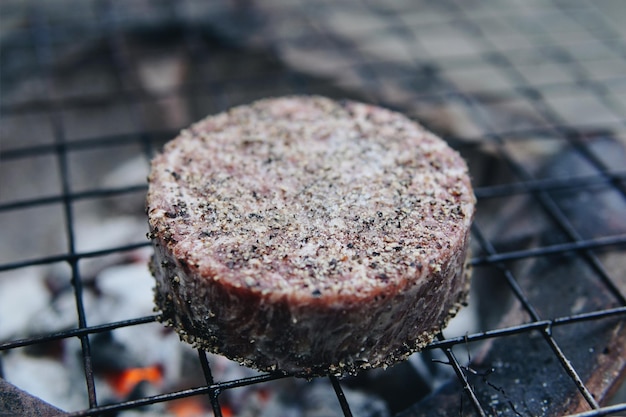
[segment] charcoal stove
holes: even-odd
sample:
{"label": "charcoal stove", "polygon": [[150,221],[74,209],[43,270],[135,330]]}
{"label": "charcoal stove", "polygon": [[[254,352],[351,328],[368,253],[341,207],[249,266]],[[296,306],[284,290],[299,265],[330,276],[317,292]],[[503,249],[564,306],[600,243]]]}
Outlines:
{"label": "charcoal stove", "polygon": [[[626,9],[617,2],[448,0],[438,2],[324,1],[228,1],[88,0],[5,1],[0,5],[1,89],[0,171],[0,415],[14,415],[29,406],[51,415],[174,415],[257,416],[282,414],[363,416],[556,415],[600,416],[626,414],[623,380],[626,370],[626,43],[623,25]],[[188,347],[156,323],[146,262],[149,252],[143,203],[147,162],[177,131],[208,114],[262,97],[305,93],[367,101],[404,112],[441,135],[469,161],[478,200],[478,212],[472,235],[474,276],[471,301],[464,314],[423,351],[401,366],[342,379],[333,376],[306,381],[281,374],[258,374]]]}

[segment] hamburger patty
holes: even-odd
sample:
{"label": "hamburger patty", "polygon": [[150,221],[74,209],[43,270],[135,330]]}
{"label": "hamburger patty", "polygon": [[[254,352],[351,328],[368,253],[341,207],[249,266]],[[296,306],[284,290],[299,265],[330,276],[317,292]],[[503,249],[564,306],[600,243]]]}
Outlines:
{"label": "hamburger patty", "polygon": [[457,311],[467,295],[468,281],[465,260],[475,200],[464,161],[440,139],[398,113],[356,102],[337,102],[321,97],[287,97],[263,100],[206,118],[180,133],[152,162],[147,203],[151,239],[156,252],[150,265],[156,280],[156,305],[163,311],[162,320],[175,327],[185,341],[262,370],[275,370],[302,375],[341,374],[394,363],[427,344]]}

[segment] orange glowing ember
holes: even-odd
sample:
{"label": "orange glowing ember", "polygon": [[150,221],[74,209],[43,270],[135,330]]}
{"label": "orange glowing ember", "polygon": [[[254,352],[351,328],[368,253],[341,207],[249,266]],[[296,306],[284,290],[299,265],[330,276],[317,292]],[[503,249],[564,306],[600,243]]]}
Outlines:
{"label": "orange glowing ember", "polygon": [[190,397],[186,398],[183,398],[170,402],[167,407],[169,411],[177,417],[204,417],[207,411],[202,401],[197,397]]}
{"label": "orange glowing ember", "polygon": [[142,368],[130,368],[111,375],[107,378],[110,384],[118,395],[125,397],[142,381],[146,381],[156,385],[160,384],[163,379],[163,369],[159,364]]}

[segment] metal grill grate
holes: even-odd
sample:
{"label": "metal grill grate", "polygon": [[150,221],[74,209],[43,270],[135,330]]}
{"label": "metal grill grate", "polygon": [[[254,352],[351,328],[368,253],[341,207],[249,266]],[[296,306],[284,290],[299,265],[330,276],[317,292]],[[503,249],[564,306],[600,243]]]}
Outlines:
{"label": "metal grill grate", "polygon": [[[21,328],[0,334],[0,376],[13,382],[8,371],[15,352],[78,339],[81,360],[71,364],[84,374],[84,408],[71,411],[71,416],[100,415],[196,396],[208,396],[214,414],[222,417],[221,395],[238,388],[291,377],[276,373],[215,381],[213,364],[201,350],[196,366],[204,371],[203,384],[103,405],[96,382],[94,337],[114,330],[147,326],[156,321],[156,315],[134,316],[118,320],[89,319],[94,263],[131,257],[149,245],[142,235],[90,245],[96,226],[124,218],[144,219],[138,203],[147,189],[144,181],[118,170],[125,162],[145,167],[153,153],[182,128],[205,115],[265,96],[298,93],[310,93],[369,101],[407,113],[444,137],[469,160],[479,203],[473,233],[475,279],[479,323],[463,329],[459,335],[442,334],[423,353],[427,361],[455,372],[447,383],[398,414],[403,416],[434,415],[611,415],[626,411],[623,397],[607,403],[625,373],[626,255],[626,33],[622,24],[626,10],[619,2],[446,0],[438,2],[378,2],[374,0],[233,2],[179,1],[4,1],[0,7],[2,23],[2,138],[0,156],[0,284],[6,300],[29,301],[7,283],[35,276],[34,282],[72,286],[75,315],[72,325],[44,325],[35,332]],[[343,389],[351,383],[328,377],[344,416],[352,416],[351,404]],[[27,314],[0,308],[0,328]],[[101,210],[113,206],[118,217]]]}

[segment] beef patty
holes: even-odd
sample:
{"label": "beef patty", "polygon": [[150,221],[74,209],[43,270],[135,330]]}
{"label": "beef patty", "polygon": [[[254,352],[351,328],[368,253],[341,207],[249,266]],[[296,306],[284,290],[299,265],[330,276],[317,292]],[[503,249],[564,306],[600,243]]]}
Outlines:
{"label": "beef patty", "polygon": [[266,99],[210,116],[181,132],[152,162],[147,203],[151,239],[155,252],[150,266],[156,279],[156,301],[163,321],[177,329],[183,340],[261,370],[278,371],[304,376],[353,373],[361,369],[393,364],[429,343],[466,300],[469,283],[466,255],[475,201],[465,163],[446,143],[403,115],[379,107],[349,101],[339,102],[320,97],[303,96]]}

